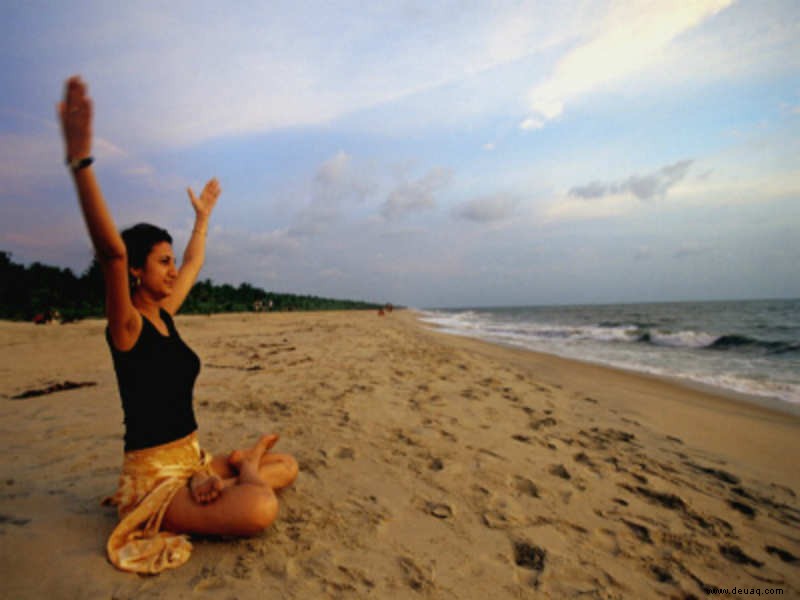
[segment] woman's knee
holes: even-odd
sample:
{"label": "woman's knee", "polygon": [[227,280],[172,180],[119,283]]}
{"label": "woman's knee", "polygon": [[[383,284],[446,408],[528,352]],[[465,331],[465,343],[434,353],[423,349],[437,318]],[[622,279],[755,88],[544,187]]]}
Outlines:
{"label": "woman's knee", "polygon": [[299,473],[299,466],[296,460],[293,456],[289,455],[284,455],[283,460],[288,474],[289,480],[289,484],[293,483],[297,477]]}
{"label": "woman's knee", "polygon": [[267,528],[274,522],[277,517],[279,508],[276,496],[270,491],[265,490],[263,493],[256,494],[249,504],[245,516],[246,528],[250,534],[255,534],[260,532]]}

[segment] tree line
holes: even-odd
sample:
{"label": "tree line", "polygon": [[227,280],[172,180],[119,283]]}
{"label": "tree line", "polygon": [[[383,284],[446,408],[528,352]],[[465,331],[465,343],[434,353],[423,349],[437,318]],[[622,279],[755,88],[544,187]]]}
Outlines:
{"label": "tree line", "polygon": [[[31,321],[38,316],[57,313],[64,322],[89,317],[100,317],[104,315],[104,281],[99,263],[95,258],[85,272],[77,277],[70,268],[60,268],[35,262],[27,266],[13,262],[9,252],[0,251],[0,319]],[[269,292],[244,282],[237,287],[228,284],[216,285],[209,278],[196,283],[181,308],[182,313],[206,314],[224,312],[239,312],[255,310],[285,311],[290,310],[328,310],[379,309],[382,305],[361,301],[324,298],[316,296]]]}

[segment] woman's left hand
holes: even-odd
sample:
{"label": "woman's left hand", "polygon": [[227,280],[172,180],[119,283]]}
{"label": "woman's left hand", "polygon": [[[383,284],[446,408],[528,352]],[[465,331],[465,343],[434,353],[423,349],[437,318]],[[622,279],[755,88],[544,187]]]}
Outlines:
{"label": "woman's left hand", "polygon": [[186,188],[191,202],[197,214],[207,217],[210,215],[216,203],[218,198],[221,193],[221,189],[217,178],[212,178],[205,186],[199,198],[195,196],[191,188]]}

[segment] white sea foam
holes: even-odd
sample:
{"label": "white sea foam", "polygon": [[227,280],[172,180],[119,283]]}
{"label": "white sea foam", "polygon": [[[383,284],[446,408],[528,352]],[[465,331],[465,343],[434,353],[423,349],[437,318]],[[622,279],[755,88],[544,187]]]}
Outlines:
{"label": "white sea foam", "polygon": [[714,343],[719,337],[708,333],[692,331],[664,332],[656,330],[649,333],[651,343],[656,345],[672,347],[701,348],[707,347]]}
{"label": "white sea foam", "polygon": [[[800,405],[800,369],[792,368],[800,363],[796,357],[774,359],[764,353],[751,354],[714,349],[714,343],[724,335],[757,335],[750,331],[740,332],[735,326],[739,321],[736,312],[724,322],[717,317],[716,307],[697,303],[664,308],[660,305],[640,305],[634,311],[625,307],[562,307],[453,311],[429,311],[422,314],[422,320],[438,327],[444,332],[479,338],[493,342],[657,375],[689,380],[750,395],[770,397]],[[683,322],[701,327],[681,327]],[[671,323],[670,327],[657,326],[667,322]],[[711,333],[715,325],[720,333]]]}

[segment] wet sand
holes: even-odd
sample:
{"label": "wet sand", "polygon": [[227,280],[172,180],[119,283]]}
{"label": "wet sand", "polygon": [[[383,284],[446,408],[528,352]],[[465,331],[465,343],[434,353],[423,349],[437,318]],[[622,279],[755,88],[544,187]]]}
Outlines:
{"label": "wet sand", "polygon": [[275,450],[296,455],[302,471],[293,488],[282,492],[280,518],[266,533],[250,539],[196,539],[189,563],[153,578],[117,572],[105,559],[104,544],[115,523],[115,512],[98,504],[115,487],[122,454],[122,414],[102,320],[47,326],[0,322],[0,578],[5,598],[318,598],[565,598],[704,598],[706,586],[782,589],[785,597],[800,597],[800,418],[672,382],[442,334],[423,328],[409,311],[379,317],[373,312],[254,314],[177,317],[178,330],[204,361],[194,396],[201,443],[218,454],[252,443],[261,432],[279,432],[282,438]]}

